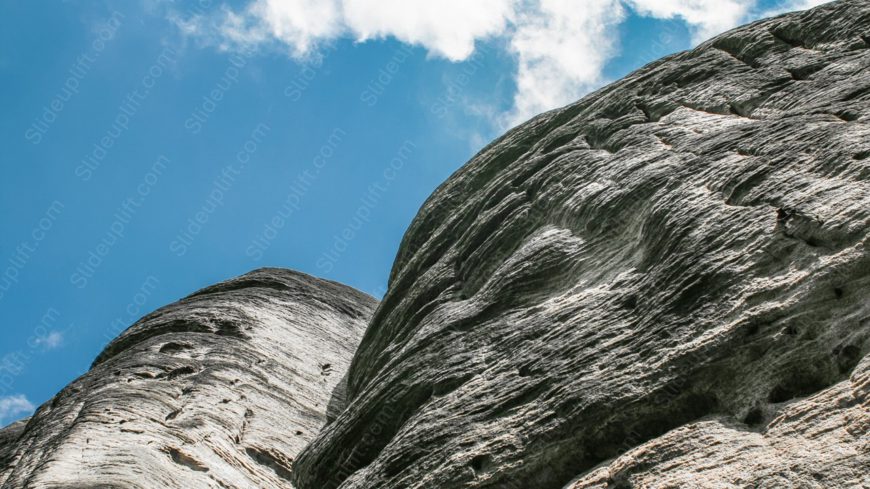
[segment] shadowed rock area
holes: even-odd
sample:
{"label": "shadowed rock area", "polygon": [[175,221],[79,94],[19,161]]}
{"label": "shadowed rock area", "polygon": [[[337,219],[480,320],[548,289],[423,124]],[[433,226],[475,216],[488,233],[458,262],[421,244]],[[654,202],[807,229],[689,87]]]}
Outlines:
{"label": "shadowed rock area", "polygon": [[389,288],[355,356],[349,374],[349,406],[298,457],[293,476],[298,488],[619,488],[868,487],[867,368],[855,369],[870,349],[870,255],[867,251],[870,193],[870,2],[851,0],[755,23],[654,63],[568,107],[540,115],[489,145],[438,189],[423,206],[406,235],[392,271]]}
{"label": "shadowed rock area", "polygon": [[337,389],[377,302],[373,298],[342,285],[286,270],[262,269],[199,291],[140,320],[104,349],[89,372],[74,382],[36,412],[25,428],[21,423],[0,431],[0,487],[6,489],[47,488],[288,488],[294,458],[326,423],[328,405],[339,412],[343,407],[343,389]]}

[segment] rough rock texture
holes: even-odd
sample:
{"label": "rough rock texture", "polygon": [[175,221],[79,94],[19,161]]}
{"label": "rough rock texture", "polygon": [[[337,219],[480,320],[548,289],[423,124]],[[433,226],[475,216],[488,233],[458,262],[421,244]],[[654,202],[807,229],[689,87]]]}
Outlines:
{"label": "rough rock texture", "polygon": [[[5,488],[288,488],[293,459],[327,421],[327,412],[336,415],[344,406],[343,376],[376,304],[374,299],[347,287],[286,270],[262,269],[199,291],[185,299],[144,317],[108,346],[91,369],[36,412],[23,432],[18,424],[0,432],[0,487]],[[17,439],[13,453],[8,453],[7,432]],[[11,458],[4,471],[4,458]]]}
{"label": "rough rock texture", "polygon": [[6,468],[11,458],[15,448],[15,441],[19,438],[25,427],[28,420],[26,419],[15,422],[4,428],[0,429],[0,474]]}
{"label": "rough rock texture", "polygon": [[349,375],[350,406],[298,457],[292,477],[300,489],[507,487],[553,489],[575,482],[574,487],[855,487],[867,475],[868,423],[866,369],[855,370],[870,348],[870,232],[870,2],[852,0],[756,23],[727,33],[686,52],[658,61],[570,106],[540,115],[488,146],[428,199],[405,237],[391,275],[390,286],[354,358]]}
{"label": "rough rock texture", "polygon": [[783,406],[763,429],[748,429],[744,424],[722,416],[687,425],[640,446],[570,485],[569,489],[607,489],[615,487],[664,488],[804,488],[870,488],[870,415],[870,358],[866,358],[853,373],[851,380],[842,382],[811,397]]}

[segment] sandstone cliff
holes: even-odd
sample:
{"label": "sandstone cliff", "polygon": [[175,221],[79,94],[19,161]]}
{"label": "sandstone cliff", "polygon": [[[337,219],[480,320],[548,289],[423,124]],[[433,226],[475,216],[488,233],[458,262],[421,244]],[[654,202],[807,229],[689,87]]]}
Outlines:
{"label": "sandstone cliff", "polygon": [[29,422],[0,430],[0,487],[294,487],[298,489],[445,488],[627,489],[632,488],[870,488],[870,100],[870,1],[842,0],[808,11],[766,20],[724,34],[692,50],[660,60],[568,107],[539,115],[488,146],[430,196],[407,232],[394,265],[387,294],[375,311],[375,300],[342,286],[287,271],[263,270],[211,287],[142,319],[107,348],[89,372],[40,409]]}
{"label": "sandstone cliff", "polygon": [[689,51],[658,61],[568,107],[540,115],[488,146],[435,192],[412,223],[394,265],[390,286],[354,358],[349,375],[350,406],[298,457],[293,476],[300,489],[426,488],[699,487],[868,487],[868,372],[855,368],[870,349],[870,227],[870,2],[852,0],[763,21],[724,34]]}
{"label": "sandstone cliff", "polygon": [[289,480],[294,458],[328,420],[344,407],[342,378],[377,301],[348,287],[285,270],[263,269],[199,291],[185,299],[144,317],[108,346],[89,371],[37,411],[24,430],[20,424],[10,427],[17,441],[11,452],[0,430],[0,487],[5,489],[44,488],[269,488],[292,487]]}

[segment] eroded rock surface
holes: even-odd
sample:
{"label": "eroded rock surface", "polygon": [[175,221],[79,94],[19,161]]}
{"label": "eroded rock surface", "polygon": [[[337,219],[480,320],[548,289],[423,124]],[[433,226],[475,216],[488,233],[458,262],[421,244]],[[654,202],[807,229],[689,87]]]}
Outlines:
{"label": "eroded rock surface", "polygon": [[328,411],[335,415],[343,409],[343,388],[338,388],[377,301],[346,286],[285,270],[262,269],[199,291],[140,320],[107,347],[87,374],[77,380],[37,411],[25,428],[13,424],[14,449],[7,452],[6,430],[0,432],[0,487],[12,489],[37,488],[288,488],[294,458],[327,421]]}
{"label": "eroded rock surface", "polygon": [[23,431],[27,423],[27,419],[23,420],[20,420],[0,429],[0,474],[6,468],[15,450],[15,443]]}
{"label": "eroded rock surface", "polygon": [[[705,487],[742,487],[764,474],[779,474],[802,487],[849,487],[867,471],[867,403],[856,367],[870,348],[870,242],[870,2],[851,0],[760,22],[724,34],[692,50],[658,61],[568,107],[542,114],[488,146],[433,194],[413,222],[395,262],[388,290],[357,352],[349,374],[349,406],[299,457],[292,476],[301,489],[456,488],[669,487],[695,487],[680,478],[696,469],[706,474]],[[830,451],[819,464],[808,463],[808,446]],[[789,472],[792,462],[806,468]]]}
{"label": "eroded rock surface", "polygon": [[[681,427],[628,452],[570,485],[567,489],[597,489],[630,488],[660,489],[671,488],[724,489],[752,488],[765,489],[798,488],[824,489],[833,488],[870,488],[870,415],[870,356],[857,367],[849,380],[841,382],[811,397],[783,405],[772,414],[775,418],[766,421],[762,412],[747,425],[727,417],[719,416]],[[757,423],[763,428],[754,429]]]}

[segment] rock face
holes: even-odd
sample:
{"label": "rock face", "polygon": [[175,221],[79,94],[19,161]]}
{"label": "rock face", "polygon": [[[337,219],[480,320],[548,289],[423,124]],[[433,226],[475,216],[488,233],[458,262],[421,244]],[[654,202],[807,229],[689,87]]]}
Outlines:
{"label": "rock face", "polygon": [[865,358],[849,379],[806,399],[800,400],[783,407],[763,429],[747,429],[745,425],[726,416],[715,417],[679,428],[628,452],[614,461],[571,484],[569,489],[606,489],[616,487],[662,488],[666,487],[719,488],[870,488],[870,442],[867,435],[870,430],[870,359]]}
{"label": "rock face", "polygon": [[299,488],[603,488],[870,487],[867,359],[870,340],[870,1],[838,1],[809,11],[762,21],[719,36],[693,50],[658,61],[568,107],[540,115],[491,144],[437,190],[420,211],[406,235],[392,271],[389,290],[369,326],[349,371],[349,407],[299,455],[292,477]]}
{"label": "rock face", "polygon": [[21,420],[10,425],[4,428],[0,429],[0,474],[6,469],[15,449],[15,441],[19,438],[25,427],[28,420]]}
{"label": "rock face", "polygon": [[63,391],[29,421],[0,430],[0,484],[1,488],[118,487],[131,488],[294,487],[298,489],[443,488],[627,489],[632,488],[870,488],[870,128],[870,2],[852,0],[752,24],[655,63],[567,107],[538,116],[488,146],[428,199],[405,237],[391,274],[389,291],[369,322],[376,301],[345,287],[288,271],[261,270],[203,290],[142,319],[101,353],[92,370]]}
{"label": "rock face", "polygon": [[38,410],[25,428],[20,423],[0,432],[0,487],[5,488],[291,488],[289,479],[294,457],[344,405],[343,376],[377,302],[373,298],[341,285],[285,270],[263,269],[199,291],[189,297],[144,317],[109,345],[90,370]]}

